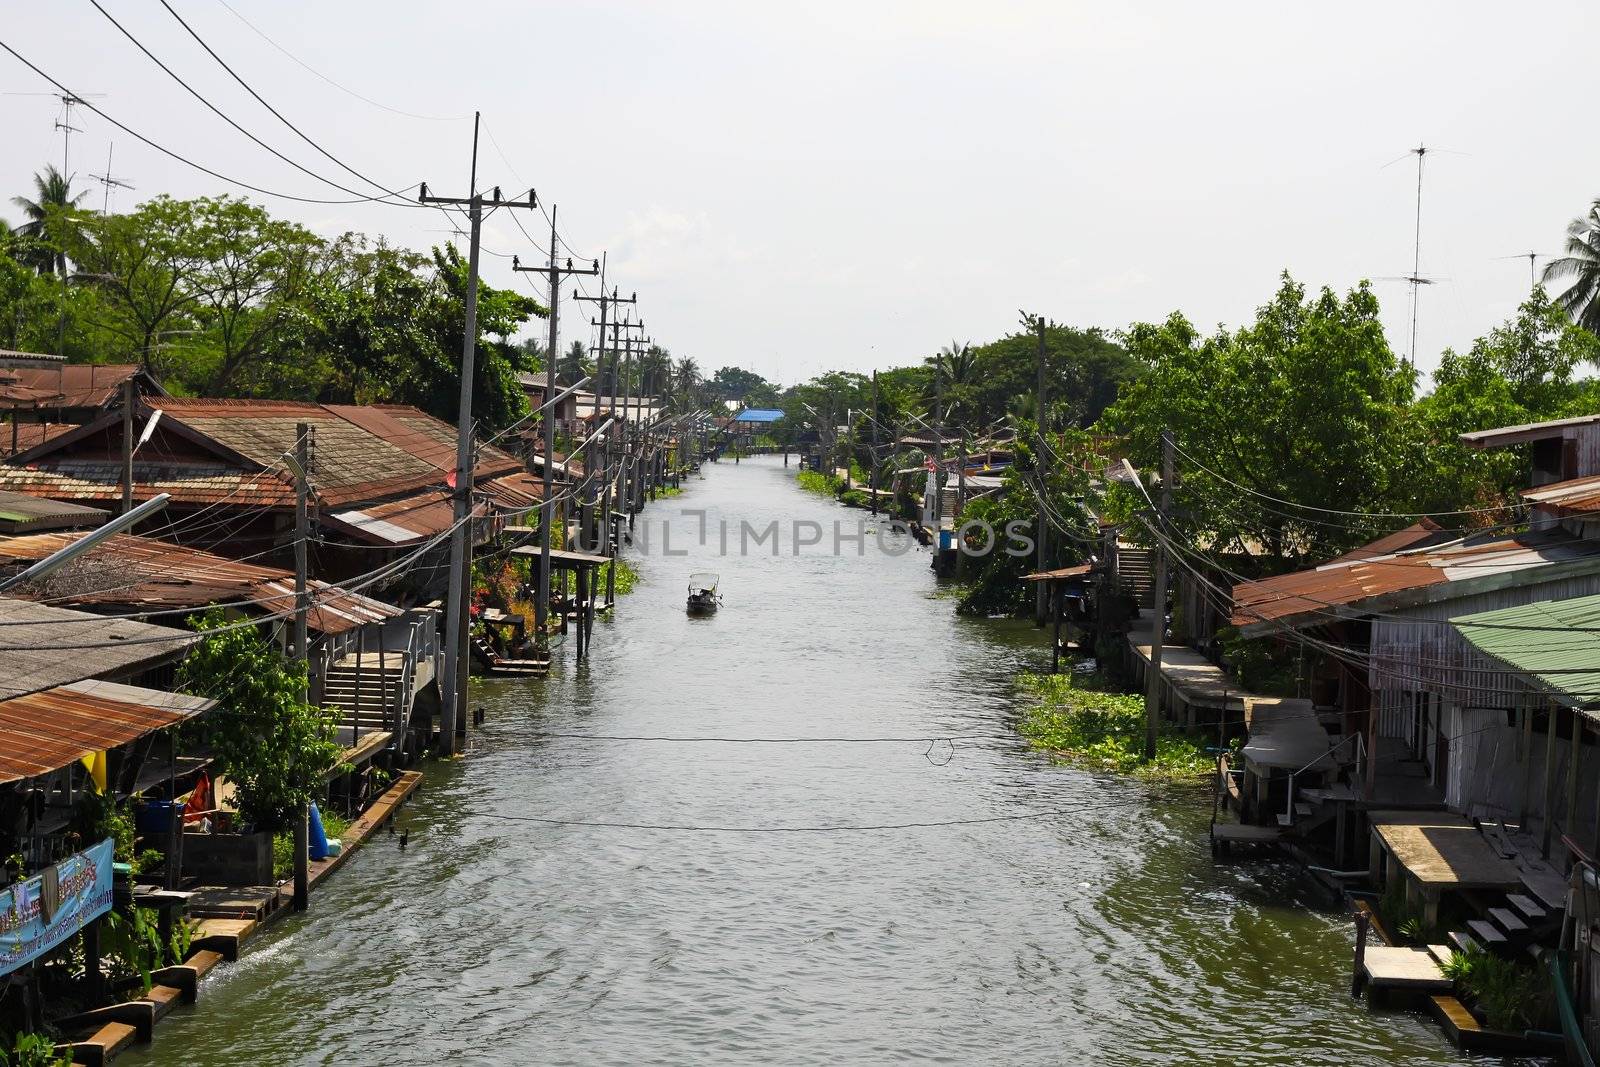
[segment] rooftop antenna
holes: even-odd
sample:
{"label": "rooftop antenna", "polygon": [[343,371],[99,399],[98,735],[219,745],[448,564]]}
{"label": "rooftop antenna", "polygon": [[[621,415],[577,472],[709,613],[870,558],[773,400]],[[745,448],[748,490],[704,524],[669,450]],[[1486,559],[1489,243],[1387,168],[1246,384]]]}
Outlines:
{"label": "rooftop antenna", "polygon": [[124,189],[133,190],[134,186],[128,182],[113,176],[112,167],[113,142],[108,147],[108,155],[106,169],[104,175],[91,175],[92,178],[102,184],[104,188],[102,215],[109,214],[109,198],[114,187]]}
{"label": "rooftop antenna", "polygon": [[85,103],[87,99],[105,97],[103,93],[74,94],[66,92],[7,92],[2,95],[15,96],[48,96],[60,102],[61,110],[54,124],[54,128],[63,132],[63,159],[62,174],[65,179],[69,175],[70,147],[70,134],[84,131],[72,125],[72,108]]}
{"label": "rooftop antenna", "polygon": [[1421,142],[1415,149],[1411,150],[1417,159],[1417,181],[1414,247],[1414,263],[1410,278],[1411,294],[1411,335],[1408,361],[1413,369],[1417,361],[1417,339],[1419,296],[1419,289],[1422,284],[1431,284],[1420,276],[1420,229],[1422,206],[1422,197],[1424,160],[1428,150]]}
{"label": "rooftop antenna", "polygon": [[1538,286],[1536,267],[1536,261],[1540,258],[1551,258],[1548,254],[1539,253],[1532,251],[1512,255],[1492,257],[1497,260],[1527,259],[1530,267],[1530,291]]}

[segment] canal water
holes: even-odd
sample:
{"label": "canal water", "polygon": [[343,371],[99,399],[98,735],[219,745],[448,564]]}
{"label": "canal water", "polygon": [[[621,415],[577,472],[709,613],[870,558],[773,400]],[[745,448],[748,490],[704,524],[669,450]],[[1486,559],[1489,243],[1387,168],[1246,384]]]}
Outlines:
{"label": "canal water", "polygon": [[[1064,1063],[1461,1064],[1431,1021],[1408,1015],[1374,1016],[1346,995],[1353,936],[1348,919],[1318,908],[1288,867],[1262,862],[1216,867],[1207,851],[1205,795],[1160,789],[1053,765],[1014,736],[1014,674],[1047,662],[1046,642],[1028,624],[959,620],[932,580],[927,552],[903,541],[832,546],[832,522],[849,535],[866,516],[800,490],[776,457],[709,465],[680,498],[651,505],[640,587],[596,627],[592,661],[540,680],[475,682],[487,719],[462,761],[428,765],[425,786],[401,816],[410,844],[379,836],[313,897],[311,913],[279,925],[204,982],[200,1004],[163,1023],[136,1063],[180,1065],[526,1063],[621,1064]],[[685,584],[694,570],[719,571],[724,607],[709,620],[685,617]],[[637,738],[908,738],[886,742],[754,743],[620,739]],[[748,535],[740,554],[741,522],[758,533],[779,522],[781,551]]]}

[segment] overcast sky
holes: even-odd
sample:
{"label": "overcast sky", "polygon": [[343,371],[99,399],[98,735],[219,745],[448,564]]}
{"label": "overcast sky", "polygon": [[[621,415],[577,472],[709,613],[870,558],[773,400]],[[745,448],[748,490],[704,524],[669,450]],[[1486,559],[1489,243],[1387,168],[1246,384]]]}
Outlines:
{"label": "overcast sky", "polygon": [[[1426,144],[1421,272],[1440,281],[1422,292],[1418,353],[1424,369],[1508,316],[1528,290],[1528,262],[1495,257],[1559,251],[1564,224],[1600,193],[1600,142],[1586,124],[1596,90],[1595,3],[1210,3],[724,2],[593,3],[227,0],[295,60],[270,46],[218,0],[169,0],[203,38],[274,106],[339,159],[394,188],[424,180],[439,194],[462,194],[468,181],[472,110],[485,116],[479,185],[535,186],[580,256],[608,251],[612,279],[638,296],[650,333],[706,370],[737,363],[789,384],[833,367],[865,370],[916,361],[950,340],[983,342],[1013,329],[1019,308],[1110,330],[1180,310],[1201,326],[1246,322],[1286,269],[1308,285],[1344,288],[1373,277],[1396,352],[1409,348],[1409,298],[1402,277],[1411,271],[1417,167],[1406,149]],[[0,39],[135,131],[223,174],[305,197],[347,197],[283,164],[203,110],[84,0],[7,5]],[[157,2],[100,0],[136,37],[240,124],[314,171],[366,192],[368,188],[299,140],[231,81]],[[101,174],[113,140],[115,173],[137,187],[115,193],[114,209],[161,192],[190,197],[230,187],[163,156],[80,108],[71,144],[73,172]],[[0,190],[24,192],[39,165],[62,160],[57,104],[46,97],[0,95]],[[375,205],[311,205],[257,196],[275,211],[329,235],[353,228],[421,249],[450,237],[441,213]],[[486,225],[485,248],[535,261],[540,255],[506,217]],[[0,53],[0,90],[51,90],[18,62]],[[489,281],[526,288],[502,257],[484,256]],[[387,108],[451,120],[414,119],[371,105],[321,80],[294,59]],[[564,319],[563,340],[589,336],[587,309]],[[523,222],[542,245],[549,226],[538,213]]]}

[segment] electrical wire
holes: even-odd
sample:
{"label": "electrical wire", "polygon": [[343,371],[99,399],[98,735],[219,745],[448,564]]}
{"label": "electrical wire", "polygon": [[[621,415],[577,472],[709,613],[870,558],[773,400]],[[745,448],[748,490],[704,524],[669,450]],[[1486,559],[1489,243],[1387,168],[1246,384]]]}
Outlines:
{"label": "electrical wire", "polygon": [[[352,175],[380,190],[390,197],[401,196],[400,191],[388,189],[385,185],[374,180],[339,159],[306,134],[269,103],[258,93],[225,61],[221,58],[175,10],[167,0],[160,0],[161,4],[203,49],[242,87],[256,100],[305,142],[325,157]],[[405,206],[420,206],[407,200]],[[90,0],[97,5],[97,0]]]}
{"label": "electrical wire", "polygon": [[[199,102],[233,128],[277,158],[305,174],[338,190],[358,196],[365,196],[360,191],[347,187],[308,168],[274,148],[246,129],[191,86],[141,42],[103,7],[99,0],[88,1],[125,37],[148,58]],[[409,202],[404,206],[417,206]]]}
{"label": "electrical wire", "polygon": [[259,37],[288,58],[321,80],[361,102],[388,112],[410,118],[426,121],[444,122],[469,121],[472,115],[446,116],[425,115],[406,111],[389,106],[358,93],[327,76],[300,59],[262,31],[225,0],[217,0],[221,5]]}
{"label": "electrical wire", "polygon": [[337,199],[310,197],[281,192],[231,177],[192,160],[168,148],[141,134],[108,115],[103,109],[88,100],[77,97],[69,88],[33,63],[5,41],[0,40],[0,48],[61,91],[80,100],[80,104],[113,126],[147,146],[174,160],[216,179],[263,195],[301,203],[331,205],[344,205],[362,203],[381,203],[393,206],[404,206],[380,197],[360,197],[352,199]]}

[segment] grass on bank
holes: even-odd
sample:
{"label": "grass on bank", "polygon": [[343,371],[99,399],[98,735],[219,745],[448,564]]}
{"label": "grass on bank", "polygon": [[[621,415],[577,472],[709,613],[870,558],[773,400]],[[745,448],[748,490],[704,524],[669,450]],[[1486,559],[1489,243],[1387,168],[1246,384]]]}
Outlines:
{"label": "grass on bank", "polygon": [[[274,877],[280,879],[292,877],[294,862],[293,830],[277,832],[273,838],[273,859]],[[319,812],[325,836],[331,839],[343,838],[352,821],[332,811],[322,811],[319,805]]]}
{"label": "grass on bank", "polygon": [[1165,730],[1158,736],[1155,760],[1147,763],[1142,760],[1145,731],[1144,697],[1117,692],[1103,676],[1067,673],[1058,675],[1022,674],[1017,681],[1028,699],[1017,730],[1037,748],[1046,750],[1062,761],[1088,769],[1110,771],[1152,781],[1192,780],[1214,772],[1215,758],[1205,750],[1205,743],[1177,731]]}

